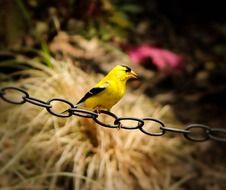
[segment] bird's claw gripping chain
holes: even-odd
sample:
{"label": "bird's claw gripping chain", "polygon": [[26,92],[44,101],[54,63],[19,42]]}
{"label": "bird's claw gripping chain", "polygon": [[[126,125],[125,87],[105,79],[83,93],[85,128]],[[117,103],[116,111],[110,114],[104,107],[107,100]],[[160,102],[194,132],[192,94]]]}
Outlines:
{"label": "bird's claw gripping chain", "polygon": [[[196,142],[200,142],[208,140],[214,140],[220,142],[226,142],[226,129],[220,128],[210,128],[209,126],[201,124],[193,124],[187,125],[184,129],[172,128],[166,127],[164,123],[160,120],[149,117],[144,118],[128,117],[119,117],[113,113],[109,111],[103,110],[99,110],[99,113],[83,109],[79,109],[70,102],[64,99],[57,98],[53,98],[46,101],[40,100],[30,96],[26,91],[20,88],[7,86],[7,87],[0,88],[0,98],[5,101],[9,103],[16,104],[23,104],[27,102],[31,104],[45,108],[49,113],[58,117],[67,117],[76,116],[80,117],[93,119],[96,123],[103,127],[112,128],[116,128],[132,130],[138,129],[145,134],[151,136],[161,136],[167,133],[177,133],[181,134],[188,140]],[[57,112],[53,107],[53,102],[59,102],[65,104],[70,108],[65,111],[61,112]],[[105,115],[112,118],[114,122],[110,123],[106,123],[102,121],[99,117],[101,115]],[[147,127],[147,126],[151,124],[157,125],[158,132],[154,132]],[[10,91],[16,93],[17,93],[17,100],[13,100],[10,96]],[[122,121],[131,121],[135,124],[131,125],[124,125]],[[153,128],[153,125],[150,127]],[[197,134],[197,130],[199,131]]]}

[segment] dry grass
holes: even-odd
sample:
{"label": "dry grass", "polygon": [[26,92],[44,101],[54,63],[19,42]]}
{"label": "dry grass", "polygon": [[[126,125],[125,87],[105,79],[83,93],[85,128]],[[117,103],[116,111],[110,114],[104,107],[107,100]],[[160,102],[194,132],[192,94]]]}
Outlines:
{"label": "dry grass", "polygon": [[[1,107],[0,122],[0,190],[17,189],[33,189],[42,190],[46,189],[53,190],[61,189],[92,190],[101,189],[114,190],[121,189],[166,190],[179,190],[182,184],[189,179],[193,177],[193,173],[183,164],[183,158],[188,157],[192,149],[183,139],[178,136],[173,138],[168,136],[158,137],[154,137],[146,136],[138,130],[122,130],[102,128],[90,120],[86,120],[75,117],[65,118],[58,118],[49,114],[45,109],[27,103],[22,105],[13,105],[0,101]],[[33,68],[7,76],[1,76],[6,82],[2,85],[12,85],[25,88],[31,96],[44,100],[55,97],[64,98],[74,103],[102,76],[98,75],[85,73],[71,63],[58,62],[52,58],[53,68],[46,67],[35,60],[24,61]],[[169,107],[162,107],[152,102],[143,95],[135,92],[129,92],[123,100],[112,111],[121,116],[134,116],[139,117],[150,116],[161,119],[168,122],[174,121]],[[14,82],[11,80],[13,76],[25,76]]]}

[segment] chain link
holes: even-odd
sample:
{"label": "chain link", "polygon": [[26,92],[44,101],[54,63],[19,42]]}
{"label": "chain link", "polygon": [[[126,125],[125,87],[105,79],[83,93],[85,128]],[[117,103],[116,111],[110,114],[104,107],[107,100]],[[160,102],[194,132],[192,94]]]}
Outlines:
{"label": "chain link", "polygon": [[[14,87],[3,87],[5,88],[1,88],[0,91],[1,98],[5,101],[9,103],[16,104],[24,104],[26,102],[26,98],[30,97],[29,96],[29,94],[25,91],[21,89]],[[19,94],[21,94],[20,97],[21,97],[20,100],[13,100],[8,98],[10,97],[7,97],[7,93],[9,93],[9,91],[13,91]]]}
{"label": "chain link", "polygon": [[115,122],[113,124],[104,122],[97,118],[101,115],[102,115],[108,116],[109,119],[111,117],[116,120],[115,121],[119,118],[113,113],[105,110],[99,110],[98,113],[98,117],[93,118],[94,121],[98,124],[104,127],[113,128],[119,128],[121,127],[119,122],[117,125]]}
{"label": "chain link", "polygon": [[[67,117],[76,116],[80,117],[93,119],[96,123],[103,127],[112,128],[119,128],[123,129],[132,130],[138,129],[145,134],[151,136],[161,136],[167,133],[173,133],[182,134],[188,140],[195,142],[201,142],[209,140],[214,140],[220,142],[226,142],[226,129],[220,128],[210,128],[209,126],[201,124],[193,124],[187,125],[184,129],[172,128],[166,127],[164,123],[160,120],[149,117],[144,118],[128,117],[119,117],[110,111],[102,110],[95,112],[79,108],[75,106],[70,102],[64,99],[56,98],[50,99],[46,102],[30,96],[25,90],[15,87],[8,86],[6,87],[0,88],[0,98],[5,101],[9,103],[16,104],[23,104],[27,102],[44,108],[51,114],[58,117]],[[53,108],[53,104],[57,102],[63,104],[61,105],[69,107],[64,112],[60,112]],[[110,118],[114,120],[109,123],[101,120],[101,115]],[[128,125],[122,124],[127,121],[134,123]],[[16,100],[11,97],[13,94],[17,96]],[[157,132],[155,131],[157,128]]]}
{"label": "chain link", "polygon": [[49,108],[53,107],[51,105],[41,100],[35,99],[37,98],[29,97],[24,97],[22,98],[26,101],[24,102],[29,102],[29,103],[42,107]]}

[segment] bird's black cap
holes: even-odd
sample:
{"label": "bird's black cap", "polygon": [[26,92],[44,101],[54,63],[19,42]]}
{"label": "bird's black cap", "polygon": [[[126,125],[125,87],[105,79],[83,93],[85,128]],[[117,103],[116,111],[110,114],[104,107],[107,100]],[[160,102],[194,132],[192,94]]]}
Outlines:
{"label": "bird's black cap", "polygon": [[126,72],[131,72],[131,68],[125,65],[121,65],[121,66],[126,68]]}

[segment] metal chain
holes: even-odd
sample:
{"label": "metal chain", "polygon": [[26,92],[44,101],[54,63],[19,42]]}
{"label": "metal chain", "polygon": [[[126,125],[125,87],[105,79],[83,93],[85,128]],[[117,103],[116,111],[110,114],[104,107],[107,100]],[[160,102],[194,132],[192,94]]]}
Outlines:
{"label": "metal chain", "polygon": [[[226,129],[220,128],[210,128],[209,126],[201,124],[195,124],[187,125],[184,129],[172,128],[166,127],[164,123],[160,120],[149,117],[142,118],[130,117],[119,117],[113,113],[109,111],[103,110],[96,112],[78,108],[68,101],[64,99],[56,98],[49,99],[47,102],[40,100],[30,96],[25,90],[15,87],[8,86],[10,87],[6,87],[0,88],[0,98],[5,101],[9,103],[16,104],[23,104],[27,102],[41,107],[45,108],[49,113],[58,117],[65,117],[63,118],[74,116],[93,119],[96,123],[103,127],[112,128],[118,128],[122,129],[133,130],[137,129],[147,135],[154,136],[161,136],[167,133],[176,133],[181,134],[187,139],[191,141],[198,142],[202,142],[211,139],[220,142],[226,142]],[[63,112],[57,112],[53,107],[53,102],[59,102],[69,107],[70,108]],[[104,122],[100,119],[100,115],[104,115],[109,117],[113,119],[113,122],[109,123]],[[17,99],[15,100],[10,98],[10,94],[14,94],[12,93],[16,93]],[[129,121],[133,122],[133,125],[127,125],[123,124],[125,121]],[[159,130],[156,132],[155,130]]]}

